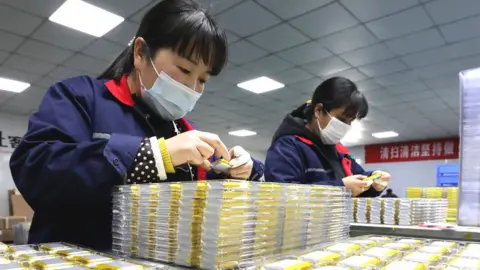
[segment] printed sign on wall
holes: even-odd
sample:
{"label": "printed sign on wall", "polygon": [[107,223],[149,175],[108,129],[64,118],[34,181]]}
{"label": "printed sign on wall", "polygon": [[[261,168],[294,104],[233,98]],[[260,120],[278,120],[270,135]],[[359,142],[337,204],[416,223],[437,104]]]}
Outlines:
{"label": "printed sign on wall", "polygon": [[369,145],[365,146],[365,163],[371,163],[401,162],[412,161],[437,160],[446,159],[458,159],[459,155],[459,138],[448,138],[446,139],[434,139],[430,140],[381,144]]}
{"label": "printed sign on wall", "polygon": [[8,135],[4,132],[1,129],[0,132],[0,152],[13,152],[13,150],[17,147],[20,142],[22,137],[20,136]]}

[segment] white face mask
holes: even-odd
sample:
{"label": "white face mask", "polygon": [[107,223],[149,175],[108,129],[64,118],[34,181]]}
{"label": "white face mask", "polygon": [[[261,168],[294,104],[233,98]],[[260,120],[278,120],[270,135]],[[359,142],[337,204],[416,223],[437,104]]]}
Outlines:
{"label": "white face mask", "polygon": [[322,129],[318,120],[318,116],[316,119],[318,127],[320,131],[320,137],[323,143],[330,145],[336,144],[340,142],[343,137],[348,133],[351,128],[351,126],[345,123],[334,117],[332,117],[328,112],[326,113],[330,116],[330,120],[327,125],[324,129]]}
{"label": "white face mask", "polygon": [[170,77],[163,71],[159,73],[156,69],[152,60],[151,63],[158,77],[150,89],[146,89],[140,77],[140,81],[142,89],[142,98],[151,109],[156,111],[163,119],[168,121],[180,119],[185,116],[188,112],[192,111],[196,103],[201,96],[202,95]]}

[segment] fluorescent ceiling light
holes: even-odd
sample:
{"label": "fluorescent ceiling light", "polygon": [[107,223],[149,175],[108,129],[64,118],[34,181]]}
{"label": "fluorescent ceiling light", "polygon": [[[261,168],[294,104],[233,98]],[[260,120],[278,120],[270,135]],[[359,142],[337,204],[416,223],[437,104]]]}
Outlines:
{"label": "fluorescent ceiling light", "polygon": [[230,131],[229,134],[233,136],[245,137],[249,136],[253,136],[257,134],[256,132],[248,130],[239,130],[235,131]]}
{"label": "fluorescent ceiling light", "polygon": [[250,91],[254,93],[259,94],[279,89],[284,87],[285,85],[269,78],[264,76],[258,78],[247,81],[237,84],[237,86],[246,90]]}
{"label": "fluorescent ceiling light", "polygon": [[384,138],[388,138],[395,137],[399,136],[399,134],[393,131],[385,131],[387,132],[383,132],[373,133],[372,136],[380,139]]}
{"label": "fluorescent ceiling light", "polygon": [[81,0],[68,0],[63,4],[48,18],[51,21],[96,37],[101,37],[124,21],[124,18],[115,14],[88,3]]}
{"label": "fluorescent ceiling light", "polygon": [[0,77],[0,90],[8,91],[10,92],[19,93],[25,90],[30,87],[30,84],[28,83],[23,82],[5,78]]}

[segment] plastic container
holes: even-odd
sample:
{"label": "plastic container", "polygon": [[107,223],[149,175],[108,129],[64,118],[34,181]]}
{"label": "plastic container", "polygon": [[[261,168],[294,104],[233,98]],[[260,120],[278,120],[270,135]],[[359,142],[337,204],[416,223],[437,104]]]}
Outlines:
{"label": "plastic container", "polygon": [[392,239],[388,237],[380,236],[374,236],[366,238],[373,241],[374,241],[380,244],[385,243],[392,241]]}
{"label": "plastic container", "polygon": [[387,265],[382,269],[385,270],[426,270],[427,268],[428,267],[424,264],[416,262],[409,261],[405,261],[401,260],[403,261],[395,261]]}
{"label": "plastic container", "polygon": [[325,251],[316,251],[301,256],[300,255],[299,260],[311,262],[314,267],[316,267],[334,265],[339,261],[342,259],[341,255],[337,253]]}
{"label": "plastic container", "polygon": [[423,244],[423,241],[419,239],[401,239],[396,242],[398,243],[408,244],[415,245],[419,245]]}
{"label": "plastic container", "polygon": [[362,248],[360,245],[352,243],[338,243],[333,245],[326,248],[325,250],[328,251],[338,253],[345,257],[347,257],[358,254],[360,253]]}
{"label": "plastic container", "polygon": [[20,264],[11,262],[11,263],[4,264],[0,264],[0,270],[25,270],[29,269],[21,265]]}
{"label": "plastic container", "polygon": [[458,255],[459,257],[475,259],[480,259],[480,250],[475,249],[466,247],[467,248],[459,252]]}
{"label": "plastic container", "polygon": [[338,263],[338,266],[340,266],[358,269],[377,267],[381,266],[381,261],[377,258],[373,257],[360,255],[361,256],[353,256],[343,260]]}
{"label": "plastic container", "polygon": [[391,261],[399,256],[399,252],[398,250],[381,247],[375,247],[369,249],[362,253],[362,255],[367,256],[379,258],[383,263]]}
{"label": "plastic container", "polygon": [[458,244],[456,242],[444,241],[434,241],[429,244],[432,246],[439,246],[448,248],[452,248],[457,246]]}
{"label": "plastic container", "polygon": [[64,250],[58,250],[52,253],[68,260],[73,260],[73,257],[78,256],[84,255],[88,255],[92,254],[91,252],[86,250],[73,248],[72,249]]}
{"label": "plastic container", "polygon": [[434,254],[439,254],[443,255],[451,252],[451,249],[446,247],[427,245],[429,246],[424,246],[418,249],[417,251],[420,252]]}
{"label": "plastic container", "polygon": [[141,270],[145,268],[141,265],[132,263],[124,261],[120,261],[116,260],[116,261],[107,262],[99,264],[94,268],[97,270]]}
{"label": "plastic container", "polygon": [[379,244],[376,241],[367,239],[355,239],[357,240],[352,240],[351,242],[359,245],[363,247],[364,248],[369,248],[377,246]]}
{"label": "plastic container", "polygon": [[433,254],[418,252],[412,252],[404,257],[403,260],[409,261],[422,263],[427,265],[434,264],[440,261],[441,257],[439,254]]}
{"label": "plastic container", "polygon": [[72,249],[72,247],[68,245],[57,243],[52,243],[50,244],[43,244],[39,246],[40,250],[42,250],[49,253],[54,253],[58,251],[60,251]]}
{"label": "plastic container", "polygon": [[3,253],[7,252],[9,246],[1,242],[0,243],[0,254]]}
{"label": "plastic container", "polygon": [[95,267],[99,264],[113,261],[113,259],[109,257],[94,254],[91,254],[87,255],[81,255],[73,256],[72,258],[74,262],[84,267],[90,268],[94,268]]}
{"label": "plastic container", "polygon": [[463,269],[480,269],[480,261],[479,259],[459,258],[454,258],[449,262],[449,266],[452,267]]}
{"label": "plastic container", "polygon": [[35,253],[39,252],[32,247],[28,245],[22,245],[20,246],[10,246],[8,250],[8,257],[12,259],[15,259],[22,254]]}
{"label": "plastic container", "polygon": [[267,270],[308,270],[312,269],[312,263],[304,261],[298,260],[284,260],[280,261],[264,265],[262,269]]}
{"label": "plastic container", "polygon": [[35,260],[30,263],[30,268],[39,269],[39,270],[54,269],[59,269],[71,267],[73,266],[73,263],[68,261],[57,258],[49,258],[45,259]]}
{"label": "plastic container", "polygon": [[28,253],[19,255],[16,260],[17,260],[17,262],[25,266],[26,267],[30,267],[31,263],[38,260],[51,259],[56,258],[51,254],[50,254],[42,252],[38,252],[34,253]]}
{"label": "plastic container", "polygon": [[388,243],[382,246],[385,248],[393,249],[404,252],[407,251],[414,249],[412,248],[414,247],[410,244],[408,244],[395,242],[393,243]]}
{"label": "plastic container", "polygon": [[351,270],[351,269],[347,267],[335,266],[323,266],[325,267],[321,267],[313,269],[314,270]]}

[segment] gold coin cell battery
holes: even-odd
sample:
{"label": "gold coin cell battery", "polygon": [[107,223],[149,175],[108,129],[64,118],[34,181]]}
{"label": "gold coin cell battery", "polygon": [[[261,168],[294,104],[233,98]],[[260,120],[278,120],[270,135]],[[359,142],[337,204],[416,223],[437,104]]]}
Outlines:
{"label": "gold coin cell battery", "polygon": [[280,261],[264,265],[262,269],[265,270],[311,270],[312,268],[312,263],[304,261],[298,260],[284,260]]}

